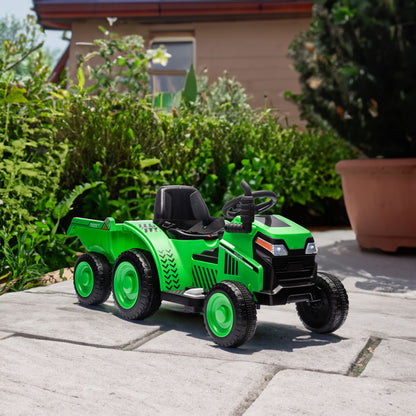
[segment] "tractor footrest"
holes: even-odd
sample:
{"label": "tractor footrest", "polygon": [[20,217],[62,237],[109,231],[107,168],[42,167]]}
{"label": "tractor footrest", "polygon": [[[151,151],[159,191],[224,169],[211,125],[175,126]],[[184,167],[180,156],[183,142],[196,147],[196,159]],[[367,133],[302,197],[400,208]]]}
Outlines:
{"label": "tractor footrest", "polygon": [[281,305],[289,303],[296,303],[304,301],[311,301],[315,299],[315,295],[316,289],[314,283],[310,283],[300,286],[278,286],[273,290],[265,290],[257,292],[254,292],[258,304],[263,305]]}
{"label": "tractor footrest", "polygon": [[162,300],[167,301],[185,306],[185,311],[193,313],[198,313],[203,311],[205,296],[201,291],[201,294],[196,294],[190,290],[186,290],[166,291],[161,293]]}

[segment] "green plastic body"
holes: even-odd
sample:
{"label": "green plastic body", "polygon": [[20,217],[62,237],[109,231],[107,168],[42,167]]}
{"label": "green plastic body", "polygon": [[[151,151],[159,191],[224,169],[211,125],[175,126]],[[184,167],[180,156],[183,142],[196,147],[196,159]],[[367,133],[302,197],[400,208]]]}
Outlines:
{"label": "green plastic body", "polygon": [[[210,289],[215,283],[225,280],[239,281],[246,286],[251,293],[262,291],[264,284],[264,275],[263,266],[254,259],[253,249],[255,240],[261,235],[274,239],[283,240],[289,250],[297,250],[304,249],[308,238],[312,236],[308,230],[281,216],[274,216],[279,220],[283,222],[285,226],[271,227],[257,220],[254,221],[251,232],[246,234],[225,232],[222,239],[211,239],[183,240],[171,238],[150,220],[136,221],[127,221],[123,223],[116,223],[114,219],[110,217],[103,221],[81,218],[73,218],[68,231],[68,236],[78,236],[86,250],[103,254],[112,265],[122,252],[134,248],[145,250],[150,252],[155,262],[158,273],[161,292],[167,292],[197,288]],[[209,253],[216,252],[215,256],[203,256],[204,252]],[[232,222],[240,222],[238,216]]]}

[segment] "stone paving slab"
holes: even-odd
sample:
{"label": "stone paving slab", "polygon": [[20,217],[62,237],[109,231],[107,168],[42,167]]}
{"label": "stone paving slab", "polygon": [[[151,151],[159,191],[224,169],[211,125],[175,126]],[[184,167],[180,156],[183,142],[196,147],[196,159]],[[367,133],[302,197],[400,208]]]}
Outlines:
{"label": "stone paving slab", "polygon": [[415,276],[416,264],[416,252],[411,250],[390,254],[375,250],[360,250],[352,230],[331,230],[329,231],[313,233],[319,251],[316,259],[320,270],[335,273],[339,278],[347,280],[352,279],[353,286],[346,284],[348,290],[371,292],[400,294],[408,298],[416,299],[416,280]]}
{"label": "stone paving slab", "polygon": [[332,416],[366,416],[370,415],[387,416],[397,415],[404,416],[414,416],[416,405],[416,382],[396,381],[365,377],[350,377],[341,375],[297,370],[282,370],[274,377],[257,399],[244,414],[244,416],[270,415],[289,416],[311,415]]}
{"label": "stone paving slab", "polygon": [[123,346],[137,339],[148,336],[159,329],[157,325],[144,322],[140,324],[122,319],[116,315],[116,309],[113,302],[109,301],[101,306],[89,308],[79,305],[75,295],[72,282],[68,281],[43,288],[39,288],[23,292],[8,293],[0,298],[0,328],[3,332],[18,333],[40,337],[62,339],[73,342],[112,347]]}
{"label": "stone paving slab", "polygon": [[349,314],[345,323],[335,334],[345,338],[368,336],[376,336],[381,338],[398,337],[414,337],[416,334],[416,299],[400,299],[395,296],[378,294],[349,292],[350,307]]}
{"label": "stone paving slab", "polygon": [[10,336],[10,333],[2,331],[0,331],[0,340],[6,338]]}
{"label": "stone paving slab", "polygon": [[275,371],[270,366],[247,362],[184,356],[175,356],[90,347],[64,343],[13,337],[0,341],[2,361],[0,368],[1,415],[10,415],[132,415],[229,415],[247,407],[258,392],[262,390],[266,379],[270,381]]}
{"label": "stone paving slab", "polygon": [[[203,325],[203,318],[197,315],[190,317],[183,313],[165,310],[163,314],[176,314],[176,328],[168,331],[152,339],[141,346],[138,351],[154,352],[172,354],[185,354],[195,356],[265,363],[282,368],[303,368],[333,372],[347,373],[352,363],[364,347],[368,339],[366,337],[346,339],[336,335],[312,334],[302,326],[293,307],[288,306],[265,308],[258,311],[258,324],[254,338],[237,349],[223,349],[216,345],[208,336]],[[190,320],[194,324],[191,330]]]}
{"label": "stone paving slab", "polygon": [[[398,380],[416,383],[416,338],[412,341],[400,339],[389,339],[383,340],[374,352],[374,354],[371,360],[368,364],[362,376],[365,377],[379,378],[391,380]],[[416,415],[416,407],[414,412]],[[416,398],[415,400],[415,407],[416,405]]]}

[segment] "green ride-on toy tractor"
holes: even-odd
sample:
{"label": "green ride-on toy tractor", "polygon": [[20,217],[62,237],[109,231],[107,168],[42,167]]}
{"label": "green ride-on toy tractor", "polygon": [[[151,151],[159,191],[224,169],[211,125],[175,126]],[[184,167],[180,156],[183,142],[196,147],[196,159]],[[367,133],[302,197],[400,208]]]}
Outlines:
{"label": "green ride-on toy tractor", "polygon": [[[81,305],[95,305],[105,302],[112,291],[116,306],[123,319],[142,320],[155,313],[163,300],[183,305],[186,311],[202,313],[206,329],[214,342],[223,347],[237,347],[251,339],[255,333],[258,308],[262,305],[280,305],[295,302],[299,317],[307,329],[319,333],[329,333],[338,329],[346,319],[349,305],[347,294],[340,280],[331,274],[318,272],[315,260],[317,249],[310,231],[283,217],[276,215],[260,215],[276,203],[276,194],[269,191],[252,191],[246,182],[242,181],[243,194],[225,204],[222,211],[224,217],[233,221],[210,216],[207,206],[198,190],[190,186],[163,186],[157,191],[153,220],[129,221],[117,224],[111,216],[103,221],[74,217],[68,231],[69,236],[78,236],[88,252],[79,257],[74,267],[74,287]],[[256,203],[257,198],[265,201]]]}

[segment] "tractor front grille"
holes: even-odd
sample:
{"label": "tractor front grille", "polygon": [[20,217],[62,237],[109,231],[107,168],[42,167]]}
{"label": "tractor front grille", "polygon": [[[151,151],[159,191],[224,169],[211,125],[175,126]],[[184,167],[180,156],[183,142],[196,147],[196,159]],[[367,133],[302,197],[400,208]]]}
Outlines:
{"label": "tractor front grille", "polygon": [[[273,244],[285,244],[289,255],[283,256],[274,256],[262,247],[256,244],[253,245],[254,258],[263,266],[264,273],[263,290],[273,290],[278,287],[289,287],[309,285],[315,277],[316,271],[315,255],[305,255],[305,249],[288,249],[285,243],[283,239],[275,240],[266,237],[260,233],[261,238]],[[305,247],[310,240],[308,239],[305,244]]]}
{"label": "tractor front grille", "polygon": [[276,287],[279,285],[284,287],[287,286],[302,285],[312,280],[315,273],[315,255],[304,255],[306,254],[298,255],[294,254],[289,251],[289,256],[276,257],[272,258],[272,275],[273,280],[272,284],[272,288]]}

